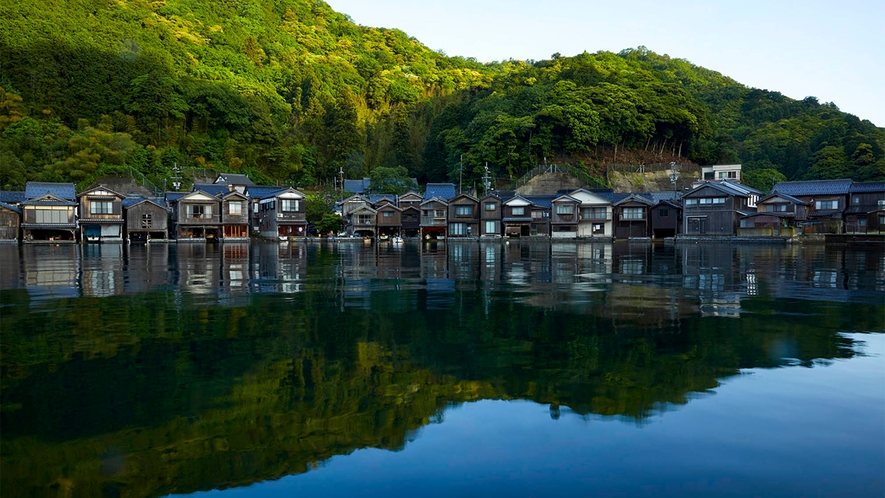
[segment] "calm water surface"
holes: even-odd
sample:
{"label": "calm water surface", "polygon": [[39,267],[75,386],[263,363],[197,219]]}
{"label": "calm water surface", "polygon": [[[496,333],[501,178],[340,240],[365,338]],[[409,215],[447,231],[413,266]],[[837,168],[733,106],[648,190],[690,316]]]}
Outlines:
{"label": "calm water surface", "polygon": [[884,496],[885,487],[885,252],[880,248],[706,244],[689,245],[538,243],[408,243],[402,246],[312,242],[291,245],[261,244],[114,246],[0,246],[0,495],[7,496],[160,496],[180,494],[247,496],[541,496]]}

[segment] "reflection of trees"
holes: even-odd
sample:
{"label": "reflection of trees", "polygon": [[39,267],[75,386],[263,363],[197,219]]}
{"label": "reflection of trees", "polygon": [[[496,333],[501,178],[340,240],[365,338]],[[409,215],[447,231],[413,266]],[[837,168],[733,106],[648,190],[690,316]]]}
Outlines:
{"label": "reflection of trees", "polygon": [[[778,366],[784,353],[808,363],[818,358],[846,357],[850,352],[836,330],[875,330],[882,306],[858,304],[822,308],[816,316],[786,314],[795,304],[755,299],[744,302],[742,320],[703,318],[685,312],[675,319],[629,320],[625,323],[603,310],[626,296],[603,297],[589,309],[552,309],[527,305],[505,291],[471,287],[450,290],[446,309],[434,309],[434,300],[421,288],[398,291],[404,297],[386,308],[382,299],[369,308],[340,308],[333,291],[255,295],[241,307],[209,306],[198,296],[160,293],[56,301],[51,311],[30,314],[26,291],[3,291],[4,309],[2,363],[2,489],[29,493],[49,484],[69,486],[74,495],[96,495],[115,489],[126,495],[151,495],[239,485],[307,470],[317,462],[364,447],[402,449],[409,434],[437,417],[448,404],[481,399],[526,399],[568,407],[581,414],[618,415],[642,420],[663,403],[686,403],[693,393],[715,388],[722,377],[736,374],[741,368]],[[636,303],[648,298],[639,287]]]}

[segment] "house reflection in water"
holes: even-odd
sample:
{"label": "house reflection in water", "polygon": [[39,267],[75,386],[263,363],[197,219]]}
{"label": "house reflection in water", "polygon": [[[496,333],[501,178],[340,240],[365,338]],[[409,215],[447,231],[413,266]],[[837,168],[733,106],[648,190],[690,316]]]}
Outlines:
{"label": "house reflection in water", "polygon": [[123,271],[123,244],[84,244],[78,247],[82,252],[80,284],[83,296],[94,297],[104,297],[123,294],[125,290]]}

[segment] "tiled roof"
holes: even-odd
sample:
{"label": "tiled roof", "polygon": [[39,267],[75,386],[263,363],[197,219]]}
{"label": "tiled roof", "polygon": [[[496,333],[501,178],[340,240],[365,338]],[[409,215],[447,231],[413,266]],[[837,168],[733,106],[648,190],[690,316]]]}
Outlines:
{"label": "tiled roof", "polygon": [[165,194],[165,198],[167,202],[174,202],[186,195],[190,193],[188,192],[166,192]]}
{"label": "tiled roof", "polygon": [[439,197],[447,200],[455,196],[456,192],[454,184],[450,183],[428,183],[425,190],[424,199],[426,200],[435,197]]}
{"label": "tiled roof", "polygon": [[769,195],[759,200],[758,203],[761,203],[773,197],[779,197],[789,201],[796,204],[808,206],[810,204],[807,202],[787,194],[774,190]]}
{"label": "tiled roof", "polygon": [[256,185],[244,174],[237,174],[221,173],[218,177],[214,183],[217,184],[231,185],[252,186]]}
{"label": "tiled roof", "polygon": [[344,180],[344,191],[357,194],[364,193],[370,186],[370,178],[364,178],[359,180],[347,179]]}
{"label": "tiled roof", "polygon": [[730,187],[735,190],[757,195],[763,195],[764,193],[760,191],[747,186],[738,182],[733,181],[726,179],[722,179],[719,183]]}
{"label": "tiled roof", "polygon": [[249,186],[245,189],[247,194],[254,199],[262,199],[274,196],[277,193],[285,189],[285,187],[271,186]]}
{"label": "tiled roof", "polygon": [[75,185],[72,183],[60,183],[38,182],[26,182],[25,198],[30,200],[48,194],[67,200],[72,201],[76,201]]}
{"label": "tiled roof", "polygon": [[748,197],[747,193],[735,189],[728,185],[717,182],[705,182],[700,185],[694,188],[688,192],[683,197],[690,195],[704,188],[712,188],[719,191],[729,195],[744,197]]}
{"label": "tiled roof", "polygon": [[839,179],[837,180],[824,180],[804,181],[782,182],[777,183],[772,190],[780,192],[784,194],[795,196],[822,195],[844,195],[848,194],[852,184],[852,180],[848,179]]}
{"label": "tiled roof", "polygon": [[525,195],[524,198],[529,201],[536,206],[544,208],[552,208],[552,201],[558,196],[548,195]]}
{"label": "tiled roof", "polygon": [[885,193],[885,182],[856,182],[851,184],[850,191],[852,193],[870,193],[881,192]]}
{"label": "tiled roof", "polygon": [[224,184],[193,184],[193,191],[200,190],[210,195],[216,196],[225,194],[230,191],[228,185]]}
{"label": "tiled roof", "polygon": [[4,207],[13,211],[19,214],[21,214],[21,209],[5,202],[0,201],[0,206]]}
{"label": "tiled roof", "polygon": [[25,191],[0,191],[0,201],[8,203],[15,204],[25,201]]}
{"label": "tiled roof", "polygon": [[368,196],[371,203],[375,203],[385,199],[395,203],[396,194],[371,194]]}
{"label": "tiled roof", "polygon": [[147,198],[140,196],[131,196],[123,199],[122,204],[123,208],[128,208],[144,201],[152,203],[162,208],[166,209],[165,202],[162,198]]}

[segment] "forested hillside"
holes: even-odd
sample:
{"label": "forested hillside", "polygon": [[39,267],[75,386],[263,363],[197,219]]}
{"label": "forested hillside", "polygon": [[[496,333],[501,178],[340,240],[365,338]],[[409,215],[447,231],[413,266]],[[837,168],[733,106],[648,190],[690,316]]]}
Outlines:
{"label": "forested hillside", "polygon": [[769,91],[750,89],[718,73],[642,49],[533,60],[485,64],[432,51],[401,31],[358,26],[323,2],[303,0],[168,1],[38,0],[0,5],[0,189],[18,189],[28,180],[88,182],[107,174],[143,175],[161,188],[177,163],[188,177],[220,171],[247,172],[255,181],[310,186],[331,181],[341,169],[349,177],[368,176],[376,167],[404,167],[423,182],[454,179],[463,160],[465,183],[477,180],[487,162],[493,175],[501,180],[520,175],[545,159],[580,166],[599,179],[605,164],[641,160],[744,163],[747,181],[763,189],[776,180],[849,177],[859,180],[885,179],[885,130],[810,97],[799,101]]}

